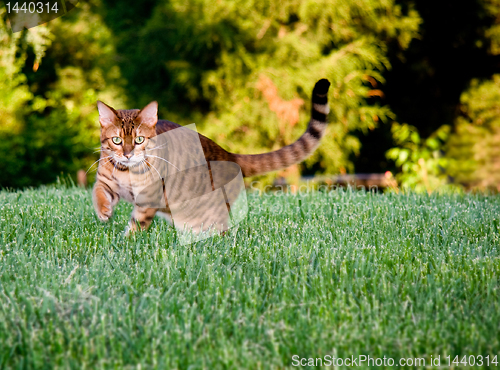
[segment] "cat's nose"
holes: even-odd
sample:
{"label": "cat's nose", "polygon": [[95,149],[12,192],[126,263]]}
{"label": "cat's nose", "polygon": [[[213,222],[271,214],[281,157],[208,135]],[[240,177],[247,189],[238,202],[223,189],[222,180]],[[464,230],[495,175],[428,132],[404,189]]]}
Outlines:
{"label": "cat's nose", "polygon": [[133,154],[131,153],[127,154],[124,154],[124,156],[128,159],[130,159],[131,158]]}

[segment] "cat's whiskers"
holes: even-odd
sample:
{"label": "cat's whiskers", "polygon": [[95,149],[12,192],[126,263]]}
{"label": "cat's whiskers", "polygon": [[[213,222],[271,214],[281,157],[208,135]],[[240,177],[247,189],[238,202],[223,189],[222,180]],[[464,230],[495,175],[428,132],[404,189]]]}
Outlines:
{"label": "cat's whiskers", "polygon": [[104,164],[109,163],[110,160],[112,159],[112,156],[106,156],[108,157],[104,157],[99,159],[92,164],[89,168],[86,173],[88,173],[90,170],[94,165],[102,160],[109,158],[111,158],[109,161],[104,163]]}
{"label": "cat's whiskers", "polygon": [[142,171],[141,174],[145,174],[146,172],[146,170],[144,168],[144,163],[142,162],[139,163],[140,169]]}
{"label": "cat's whiskers", "polygon": [[103,165],[105,165],[109,163],[114,159],[112,158],[109,159],[109,160],[103,163]]}
{"label": "cat's whiskers", "polygon": [[169,164],[171,165],[179,171],[181,170],[173,164],[167,160],[163,158],[157,156],[151,155],[146,154],[145,157],[152,157],[157,158],[164,161]]}
{"label": "cat's whiskers", "polygon": [[95,147],[91,149],[99,149],[103,147],[101,146],[99,147]]}
{"label": "cat's whiskers", "polygon": [[165,143],[160,145],[159,146],[148,149],[147,148],[145,149],[146,151],[150,151],[154,150],[159,149],[167,145],[169,143]]}
{"label": "cat's whiskers", "polygon": [[146,162],[146,158],[143,162],[149,164],[157,173],[160,179],[162,179],[162,178],[159,172],[154,165],[149,162]]}
{"label": "cat's whiskers", "polygon": [[150,171],[150,167],[149,167],[147,162],[146,161],[142,161],[144,162],[141,162],[141,166],[143,166],[144,170],[143,174],[149,173]]}

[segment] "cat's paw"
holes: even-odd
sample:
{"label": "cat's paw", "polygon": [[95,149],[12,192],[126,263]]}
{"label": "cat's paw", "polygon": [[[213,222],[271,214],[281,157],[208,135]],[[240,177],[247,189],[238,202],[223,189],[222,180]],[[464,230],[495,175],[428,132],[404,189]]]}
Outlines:
{"label": "cat's paw", "polygon": [[100,221],[105,222],[109,220],[110,217],[111,219],[112,213],[112,209],[107,207],[105,207],[103,206],[97,213],[97,215]]}

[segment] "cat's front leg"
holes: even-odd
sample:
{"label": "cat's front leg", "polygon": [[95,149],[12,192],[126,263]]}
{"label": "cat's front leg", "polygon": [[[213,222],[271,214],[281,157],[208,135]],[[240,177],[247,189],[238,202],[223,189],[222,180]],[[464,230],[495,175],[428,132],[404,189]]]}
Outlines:
{"label": "cat's front leg", "polygon": [[155,215],[158,210],[157,208],[151,208],[141,207],[136,205],[132,213],[130,221],[125,233],[127,236],[139,230],[139,228],[142,230],[146,230],[150,225]]}
{"label": "cat's front leg", "polygon": [[103,182],[98,180],[95,184],[93,190],[93,201],[94,207],[98,217],[102,221],[107,221],[111,217],[113,212],[113,208],[118,202],[120,197],[117,193],[112,190],[110,186]]}

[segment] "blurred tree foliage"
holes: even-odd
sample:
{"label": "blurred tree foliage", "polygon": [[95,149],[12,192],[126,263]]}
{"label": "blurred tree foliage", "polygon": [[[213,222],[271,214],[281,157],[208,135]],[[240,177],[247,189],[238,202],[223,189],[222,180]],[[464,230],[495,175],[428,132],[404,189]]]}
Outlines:
{"label": "blurred tree foliage", "polygon": [[444,186],[448,183],[447,169],[448,169],[448,160],[445,158],[443,150],[449,136],[450,130],[450,126],[444,125],[426,139],[421,138],[418,130],[413,126],[406,124],[398,124],[396,121],[392,126],[392,131],[397,147],[391,149],[387,152],[387,156],[394,161],[397,165],[401,167],[401,172],[397,174],[396,179],[405,187],[410,187],[417,191],[426,191],[430,193]]}
{"label": "blurred tree foliage", "polygon": [[[499,0],[474,0],[462,9],[449,0],[438,4],[427,0],[418,2],[390,0],[236,0],[147,0],[143,2],[108,0],[92,0],[78,4],[79,8],[45,25],[14,34],[8,29],[4,7],[0,11],[0,123],[2,160],[0,164],[0,186],[17,187],[51,182],[63,172],[74,174],[97,159],[98,127],[95,101],[100,99],[117,108],[140,108],[153,99],[160,103],[160,117],[184,124],[195,122],[199,130],[234,153],[257,153],[276,149],[297,139],[305,129],[309,117],[311,92],[316,80],[325,76],[332,81],[330,127],[318,151],[291,174],[352,172],[366,133],[363,170],[382,169],[373,164],[391,144],[378,138],[391,136],[396,147],[387,154],[401,170],[400,182],[431,190],[451,176],[462,183],[485,184],[481,168],[496,168],[490,159],[496,142],[477,146],[476,142],[495,135],[496,123],[479,123],[485,114],[494,115],[498,82],[492,77],[500,52]],[[476,108],[485,95],[489,106]],[[463,161],[464,152],[473,153]]]}
{"label": "blurred tree foliage", "polygon": [[500,75],[496,74],[491,80],[480,81],[476,79],[472,81],[469,89],[461,95],[461,115],[456,118],[456,130],[448,142],[447,155],[450,160],[449,174],[454,177],[455,181],[468,187],[488,188],[500,191]]}
{"label": "blurred tree foliage", "polygon": [[[499,75],[494,74],[500,66],[500,0],[476,0],[458,7],[454,1],[446,0],[429,7],[431,0],[422,0],[416,7],[423,18],[422,37],[414,40],[402,59],[393,63],[395,68],[388,72],[387,100],[394,109],[398,119],[409,123],[409,125],[394,125],[392,132],[396,147],[387,152],[387,156],[396,162],[401,171],[398,178],[403,185],[429,190],[447,183],[467,187],[494,188],[499,190],[500,177],[495,174],[500,166],[498,146],[500,142],[500,111],[499,107],[500,89]],[[412,135],[406,135],[405,126],[412,131]],[[425,181],[423,173],[428,174]]]}
{"label": "blurred tree foliage", "polygon": [[92,147],[98,145],[95,102],[98,98],[118,108],[140,108],[152,100],[160,101],[161,117],[184,124],[195,122],[201,131],[231,151],[243,153],[256,153],[276,149],[297,139],[305,129],[309,116],[311,92],[316,80],[325,76],[333,82],[330,95],[333,123],[320,149],[307,163],[309,171],[342,172],[354,170],[348,156],[359,151],[359,140],[349,133],[353,130],[365,131],[394,117],[389,107],[380,104],[382,72],[391,66],[386,54],[389,44],[402,52],[417,34],[420,20],[416,11],[402,7],[389,0],[336,1],[172,0],[150,0],[143,2],[107,0],[95,0],[42,27],[23,32],[20,36],[10,34],[5,25],[5,13],[2,13],[2,36],[9,41],[7,49],[16,54],[14,62],[4,62],[10,85],[1,103],[9,108],[9,119],[1,119],[1,131],[9,136],[2,149],[9,156],[0,169],[0,185],[5,186],[21,186],[53,181],[60,172],[74,172],[90,163]]}
{"label": "blurred tree foliage", "polygon": [[[464,185],[469,188],[476,188],[500,191],[500,74],[494,74],[488,78],[478,78],[472,79],[468,88],[460,95],[460,110],[455,120],[455,130],[447,146],[447,156],[450,160],[449,174],[454,178],[455,182]],[[489,56],[500,57],[500,0],[483,0],[480,2],[484,8],[484,15],[495,20],[484,31]],[[500,66],[498,62],[496,72]]]}
{"label": "blurred tree foliage", "polygon": [[[184,124],[195,122],[200,130],[229,150],[240,153],[257,153],[279,148],[296,140],[305,129],[309,116],[311,92],[316,80],[325,76],[333,82],[330,97],[332,125],[318,152],[306,162],[310,172],[319,171],[330,173],[354,171],[348,155],[359,152],[359,140],[349,133],[353,130],[366,131],[394,117],[389,108],[379,104],[380,84],[384,82],[382,72],[391,65],[387,57],[388,44],[402,52],[417,35],[420,20],[418,13],[409,8],[405,11],[393,1],[367,0],[354,2],[346,0],[324,1],[186,0],[134,2],[129,1],[104,0],[100,12],[115,36],[118,64],[126,81],[129,107],[141,107],[151,100],[159,100],[162,117]],[[286,109],[295,110],[300,118],[298,123],[279,114]],[[292,101],[304,103],[289,105]]]}
{"label": "blurred tree foliage", "polygon": [[99,144],[97,118],[95,103],[98,96],[114,103],[121,103],[119,91],[120,81],[119,72],[112,59],[114,55],[109,33],[97,15],[92,12],[90,4],[84,3],[72,12],[45,25],[13,34],[8,26],[5,8],[0,8],[0,96],[0,150],[2,157],[0,164],[0,187],[21,187],[53,182],[63,173],[75,174],[78,169],[88,167],[93,161],[93,152]]}

